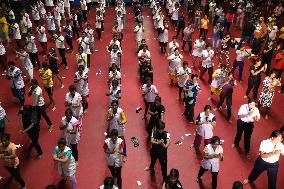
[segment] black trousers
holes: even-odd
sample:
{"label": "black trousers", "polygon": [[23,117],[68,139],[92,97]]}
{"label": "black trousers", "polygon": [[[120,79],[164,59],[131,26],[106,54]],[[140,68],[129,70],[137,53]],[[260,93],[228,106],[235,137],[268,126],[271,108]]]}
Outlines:
{"label": "black trousers", "polygon": [[70,37],[65,37],[66,41],[66,42],[68,45],[71,51],[72,49],[73,51],[73,46],[72,39],[74,38]]}
{"label": "black trousers", "polygon": [[182,38],[183,36],[183,31],[185,27],[186,26],[180,26],[180,24],[178,24],[178,27],[176,37],[178,37],[180,32],[182,31]]}
{"label": "black trousers", "polygon": [[241,139],[243,133],[244,131],[244,144],[245,154],[248,154],[250,151],[250,145],[251,137],[253,130],[254,126],[253,122],[248,123],[243,121],[239,119],[237,121],[237,132],[234,140],[234,144],[237,146],[239,146],[239,143]]}
{"label": "black trousers", "polygon": [[250,182],[254,182],[263,171],[267,171],[268,181],[268,189],[276,189],[277,177],[278,170],[279,164],[279,162],[271,163],[266,162],[261,158],[259,156],[255,162],[255,163],[254,167],[249,176],[248,179]]}
{"label": "black trousers", "polygon": [[99,41],[101,39],[101,35],[102,31],[101,28],[96,28],[96,30],[98,37]]}
{"label": "black trousers", "polygon": [[46,112],[46,108],[44,104],[43,106],[36,106],[36,111],[37,115],[38,123],[40,123],[41,117],[42,116],[43,116],[47,124],[50,126],[52,125],[52,123]]}
{"label": "black trousers", "polygon": [[188,44],[189,52],[187,53],[191,53],[192,49],[192,41],[184,41],[183,39],[182,48],[183,52],[186,44],[187,42]]}
{"label": "black trousers", "polygon": [[78,149],[77,144],[69,144],[71,145],[72,153],[73,156],[76,162],[78,161]]}
{"label": "black trousers", "polygon": [[146,131],[147,131],[149,138],[152,134],[152,132],[154,128],[158,125],[159,121],[159,119],[151,117],[146,127]]}
{"label": "black trousers", "polygon": [[231,118],[231,114],[232,100],[232,95],[222,95],[221,93],[220,98],[220,99],[217,105],[217,108],[220,108],[224,102],[225,98],[226,99],[227,113],[227,119],[229,120]]}
{"label": "black trousers", "polygon": [[184,114],[187,119],[191,122],[194,122],[194,111],[195,103],[189,104],[190,103],[185,103],[186,107],[185,105],[185,109]]}
{"label": "black trousers", "polygon": [[167,154],[163,155],[156,155],[156,154],[152,152],[152,149],[150,154],[151,162],[149,168],[153,170],[156,162],[158,159],[161,167],[161,170],[164,182],[167,178]]}
{"label": "black trousers", "polygon": [[22,186],[20,187],[25,187],[25,185],[26,185],[24,180],[22,178],[20,174],[20,167],[19,165],[16,167],[9,167],[5,166],[6,169],[10,172],[11,176],[15,178],[15,180]]}
{"label": "black trousers", "polygon": [[257,100],[258,90],[261,83],[261,77],[257,77],[255,78],[249,77],[248,81],[248,85],[246,93],[246,95],[247,97],[252,89],[253,89],[253,99]]}
{"label": "black trousers", "polygon": [[91,54],[87,54],[87,67],[90,68],[90,58]]}
{"label": "black trousers", "polygon": [[122,189],[122,182],[121,171],[121,167],[109,166],[108,167],[111,172],[113,178],[116,179],[117,179],[117,185],[119,189]]}
{"label": "black trousers", "polygon": [[[211,172],[212,176],[212,189],[216,189],[217,187],[217,182],[218,172]],[[205,169],[201,166],[200,167],[198,175],[198,179],[199,178],[204,175],[205,172],[209,170]]]}
{"label": "black trousers", "polygon": [[233,74],[235,70],[238,66],[239,68],[239,77],[238,78],[240,82],[242,79],[243,70],[244,66],[244,62],[243,61],[239,61],[235,60],[233,64],[233,67],[231,71],[232,71]]}
{"label": "black trousers", "polygon": [[58,49],[62,62],[65,66],[67,66],[66,53],[66,52],[65,48],[58,48]]}
{"label": "black trousers", "polygon": [[261,40],[259,39],[254,38],[253,40],[252,49],[252,53],[255,54],[259,54],[261,47]]}
{"label": "black trousers", "polygon": [[27,133],[31,140],[32,144],[32,145],[36,150],[38,154],[38,155],[42,155],[43,153],[40,145],[38,141],[39,139],[39,133],[40,129],[39,129],[32,131]]}
{"label": "black trousers", "polygon": [[30,59],[32,63],[34,68],[38,67],[39,69],[40,67],[40,61],[38,56],[38,52],[34,52],[36,53],[28,53],[30,57]]}

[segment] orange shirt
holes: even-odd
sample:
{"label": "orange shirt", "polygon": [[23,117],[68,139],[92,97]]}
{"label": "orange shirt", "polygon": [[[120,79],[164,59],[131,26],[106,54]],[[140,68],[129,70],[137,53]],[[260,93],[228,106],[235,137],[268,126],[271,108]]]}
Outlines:
{"label": "orange shirt", "polygon": [[[9,156],[13,154],[13,151],[16,151],[16,145],[14,143],[10,142],[10,143],[6,148],[1,145],[3,144],[0,144],[0,154],[4,154],[4,156]],[[19,158],[16,156],[15,158],[9,159],[3,159],[4,161],[4,165],[8,167],[17,167],[15,166],[19,165]]]}
{"label": "orange shirt", "polygon": [[203,18],[201,20],[201,27],[202,29],[206,29],[207,31],[209,23],[209,19]]}

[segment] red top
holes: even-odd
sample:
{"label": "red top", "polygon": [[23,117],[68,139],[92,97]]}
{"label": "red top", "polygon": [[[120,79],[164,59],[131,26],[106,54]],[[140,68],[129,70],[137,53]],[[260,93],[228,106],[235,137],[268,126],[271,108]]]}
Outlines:
{"label": "red top", "polygon": [[273,66],[277,69],[284,69],[284,52],[280,52],[278,53],[277,53],[275,58],[276,60],[275,66]]}
{"label": "red top", "polygon": [[227,12],[229,13],[226,14],[227,22],[232,23],[234,19],[234,14],[232,13]]}

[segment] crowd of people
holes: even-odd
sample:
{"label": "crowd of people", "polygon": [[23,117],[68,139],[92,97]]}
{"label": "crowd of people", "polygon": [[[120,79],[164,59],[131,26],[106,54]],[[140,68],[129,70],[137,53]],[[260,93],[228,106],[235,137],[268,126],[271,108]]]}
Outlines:
{"label": "crowd of people", "polygon": [[[261,120],[260,109],[264,109],[264,119],[268,119],[274,95],[282,95],[284,88],[281,78],[284,67],[284,27],[281,28],[281,17],[284,11],[281,2],[267,1],[265,7],[252,1],[221,1],[165,0],[161,1],[153,0],[134,0],[132,4],[136,24],[134,28],[140,80],[145,108],[143,119],[146,123],[147,139],[151,144],[149,165],[144,170],[153,173],[155,164],[159,160],[163,180],[162,189],[176,189],[185,187],[179,180],[179,171],[173,167],[168,174],[167,150],[171,142],[171,135],[166,130],[165,113],[166,109],[154,81],[154,68],[151,62],[151,54],[144,35],[145,29],[143,11],[147,6],[151,9],[153,23],[161,52],[169,63],[168,72],[170,85],[176,85],[178,89],[178,101],[184,104],[183,116],[192,124],[196,125],[195,141],[189,147],[197,151],[203,148],[199,171],[196,175],[196,182],[200,182],[205,172],[210,171],[212,175],[212,188],[216,189],[220,164],[224,159],[224,151],[222,147],[222,141],[219,136],[214,135],[214,128],[217,122],[215,112],[226,109],[228,123],[232,124],[232,108],[234,88],[238,85],[243,85],[243,71],[249,72],[246,92],[243,97],[249,101],[240,107],[238,112],[237,129],[232,148],[238,148],[244,132],[244,148],[246,156],[250,160],[250,143],[255,122]],[[100,0],[96,3],[90,0],[81,0],[79,5],[70,0],[35,0],[24,6],[18,0],[3,4],[0,14],[1,39],[0,44],[0,63],[3,68],[3,73],[10,84],[12,95],[19,100],[20,107],[18,113],[21,117],[23,128],[19,133],[28,135],[40,159],[44,151],[39,143],[41,118],[43,117],[52,133],[54,125],[46,110],[50,105],[53,112],[57,109],[53,89],[58,82],[61,88],[65,87],[60,71],[62,65],[69,71],[67,56],[75,51],[78,68],[74,76],[74,84],[68,86],[68,92],[65,97],[65,113],[59,126],[63,137],[58,139],[57,144],[53,151],[53,160],[58,164],[58,171],[64,183],[69,178],[73,189],[77,189],[76,170],[79,160],[79,152],[78,145],[83,127],[83,118],[88,110],[89,92],[88,77],[92,63],[91,55],[95,52],[95,30],[99,41],[103,39],[105,11],[108,6],[114,7],[115,15],[111,32],[113,36],[106,50],[109,54],[108,89],[106,94],[109,98],[106,120],[108,124],[105,142],[103,147],[111,177],[106,177],[100,189],[122,189],[122,168],[127,159],[126,123],[127,119],[120,102],[122,97],[122,61],[123,51],[122,46],[127,12],[123,1]],[[243,182],[237,181],[233,183],[233,189],[242,189],[244,184],[255,181],[264,170],[268,172],[268,189],[276,189],[279,156],[284,154],[284,146],[282,142],[284,135],[284,127],[272,132],[268,139],[262,141],[259,150],[260,154],[250,175]],[[17,147],[10,140],[11,136],[5,129],[8,120],[7,113],[0,103],[0,158],[4,161],[5,167],[20,185],[22,189],[29,188],[20,174],[20,162],[16,153]],[[216,108],[203,102],[204,110],[196,116],[195,107],[201,87],[200,83],[207,71],[210,91],[208,101],[219,96]],[[10,44],[15,44],[15,60],[20,60],[20,65],[7,56]],[[93,26],[88,21],[89,10],[95,10],[95,22]],[[252,65],[246,71],[244,65],[246,57]],[[192,62],[183,58],[186,53],[192,57]],[[170,29],[176,34],[169,41]],[[31,97],[32,103],[27,105],[25,98]],[[239,30],[240,36],[232,34],[233,30]],[[56,189],[55,185],[48,185],[46,189]],[[73,43],[78,43],[78,49],[74,49]],[[34,72],[38,72],[40,77],[36,79]],[[237,67],[239,71],[238,76],[234,75]],[[49,102],[42,95],[46,92]],[[180,38],[182,42],[181,49],[178,42]],[[204,138],[204,149],[200,144]],[[226,108],[222,106],[226,99]],[[260,13],[265,9],[266,14]],[[197,32],[197,39],[193,38]],[[55,47],[50,46],[53,41]],[[230,57],[236,57],[233,61]]]}

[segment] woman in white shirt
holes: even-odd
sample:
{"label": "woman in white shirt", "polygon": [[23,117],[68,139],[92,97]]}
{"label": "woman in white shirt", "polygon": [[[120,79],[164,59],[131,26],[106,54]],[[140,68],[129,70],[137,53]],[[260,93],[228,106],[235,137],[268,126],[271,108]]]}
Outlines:
{"label": "woman in white shirt", "polygon": [[114,129],[117,129],[118,133],[118,136],[123,139],[124,139],[125,133],[125,129],[126,119],[123,109],[118,106],[118,102],[117,100],[113,100],[111,103],[111,107],[109,108],[107,116],[107,120],[109,124],[109,126],[108,128],[110,131]]}
{"label": "woman in white shirt", "polygon": [[201,112],[198,116],[196,120],[196,123],[197,127],[194,142],[190,147],[192,148],[194,147],[196,151],[199,151],[199,148],[201,144],[202,138],[204,138],[204,145],[205,145],[209,144],[213,136],[213,130],[216,125],[216,119],[215,115],[211,113],[212,109],[210,105],[205,105],[204,110],[204,112]]}
{"label": "woman in white shirt", "polygon": [[205,40],[204,42],[203,37],[199,37],[199,39],[196,39],[194,43],[194,48],[192,53],[193,59],[193,68],[196,68],[196,63],[194,62],[198,62],[198,66],[200,65],[202,54],[202,52],[205,46]]}
{"label": "woman in white shirt", "polygon": [[177,81],[177,73],[179,69],[181,66],[181,62],[183,58],[183,56],[179,53],[178,48],[175,48],[174,53],[170,55],[167,59],[169,62],[169,75],[171,84],[172,84]]}
{"label": "woman in white shirt", "polygon": [[48,15],[46,19],[48,31],[49,34],[51,35],[55,34],[56,28],[55,24],[55,20],[51,13],[52,12],[48,12]]}
{"label": "woman in white shirt", "polygon": [[201,162],[201,164],[199,172],[197,178],[197,182],[199,182],[206,171],[210,170],[212,175],[212,189],[216,189],[217,187],[217,178],[219,170],[220,162],[224,160],[223,151],[223,149],[221,145],[220,144],[221,142],[219,137],[217,136],[213,136],[210,144],[206,145],[203,151],[203,159]]}
{"label": "woman in white shirt", "polygon": [[207,73],[208,71],[208,81],[209,85],[211,84],[212,80],[213,71],[214,63],[214,52],[211,48],[211,46],[207,45],[206,49],[202,51],[202,64],[200,68],[200,76],[201,80],[202,78],[206,71]]}
{"label": "woman in white shirt", "polygon": [[20,27],[19,27],[18,23],[15,22],[12,26],[13,32],[13,36],[16,42],[17,47],[20,48],[21,47],[20,43],[21,37]]}
{"label": "woman in white shirt", "polygon": [[135,36],[136,40],[137,48],[138,49],[141,43],[141,41],[144,37],[144,28],[141,22],[138,22],[138,25],[135,26],[134,31],[136,34],[136,38]]}
{"label": "woman in white shirt", "polygon": [[45,30],[46,32],[46,30],[42,23],[41,22],[37,28],[38,35],[39,37],[39,41],[41,45],[43,51],[43,55],[46,56],[48,54],[47,49],[47,38]]}
{"label": "woman in white shirt", "polygon": [[28,53],[24,51],[26,50],[22,49],[19,49],[21,50],[18,53],[16,50],[16,59],[19,58],[22,62],[22,66],[26,71],[27,72],[30,79],[31,81],[33,78],[33,66]]}
{"label": "woman in white shirt", "polygon": [[58,5],[55,5],[54,9],[53,10],[54,15],[55,25],[56,31],[61,31],[61,26],[60,28],[61,22],[61,15]]}
{"label": "woman in white shirt", "polygon": [[59,125],[60,130],[63,130],[65,139],[68,146],[69,144],[72,148],[72,154],[76,162],[78,162],[78,150],[77,145],[80,139],[79,124],[78,120],[73,116],[73,114],[72,109],[68,108],[65,111],[65,116],[63,117],[62,118],[60,126]]}
{"label": "woman in white shirt", "polygon": [[253,182],[260,176],[263,171],[267,171],[268,181],[268,189],[276,189],[277,177],[279,165],[279,161],[280,155],[284,155],[284,145],[282,144],[283,138],[281,134],[278,130],[276,130],[272,132],[270,139],[264,140],[261,142],[259,150],[259,156],[256,161],[253,169],[250,174],[248,178],[243,181],[243,184],[248,184],[249,182]]}
{"label": "woman in white shirt", "polygon": [[66,94],[65,99],[65,106],[71,108],[71,109],[73,112],[73,116],[77,118],[80,122],[83,114],[82,99],[81,95],[76,91],[76,87],[75,85],[71,85],[70,87],[69,85],[69,92]]}
{"label": "woman in white shirt", "polygon": [[177,29],[178,19],[179,15],[178,11],[179,13],[179,7],[177,6],[179,6],[177,2],[174,4],[174,7],[172,11],[172,17],[171,17],[173,24],[175,32]]}
{"label": "woman in white shirt", "polygon": [[101,40],[102,26],[102,19],[101,12],[98,10],[96,13],[96,23],[95,21],[96,30],[98,37],[99,40]]}
{"label": "woman in white shirt", "polygon": [[88,80],[88,74],[89,70],[87,67],[86,69],[84,65],[80,65],[78,66],[78,70],[75,74],[74,83],[78,84],[77,85],[77,92],[82,96],[82,100],[83,112],[86,113],[88,108],[89,93]]}
{"label": "woman in white shirt", "polygon": [[177,70],[178,84],[179,92],[179,96],[178,100],[181,101],[182,101],[182,96],[181,96],[186,82],[190,76],[191,74],[191,70],[192,69],[188,68],[188,62],[186,61],[184,61],[182,65],[183,66],[178,69],[180,70]]}
{"label": "woman in white shirt", "polygon": [[32,16],[37,27],[39,25],[40,19],[40,12],[38,6],[37,8],[37,3],[34,3],[32,7],[31,5],[32,11]]}
{"label": "woman in white shirt", "polygon": [[158,36],[160,44],[161,51],[162,53],[166,53],[166,50],[168,42],[168,33],[169,27],[166,20],[164,20],[162,25],[163,26],[159,28],[160,32],[159,30],[159,36]]}
{"label": "woman in white shirt", "polygon": [[120,88],[118,80],[112,80],[111,85],[107,94],[105,95],[108,96],[109,96],[109,104],[110,106],[113,100],[114,102],[114,100],[119,102],[119,101],[121,98],[121,88]]}

